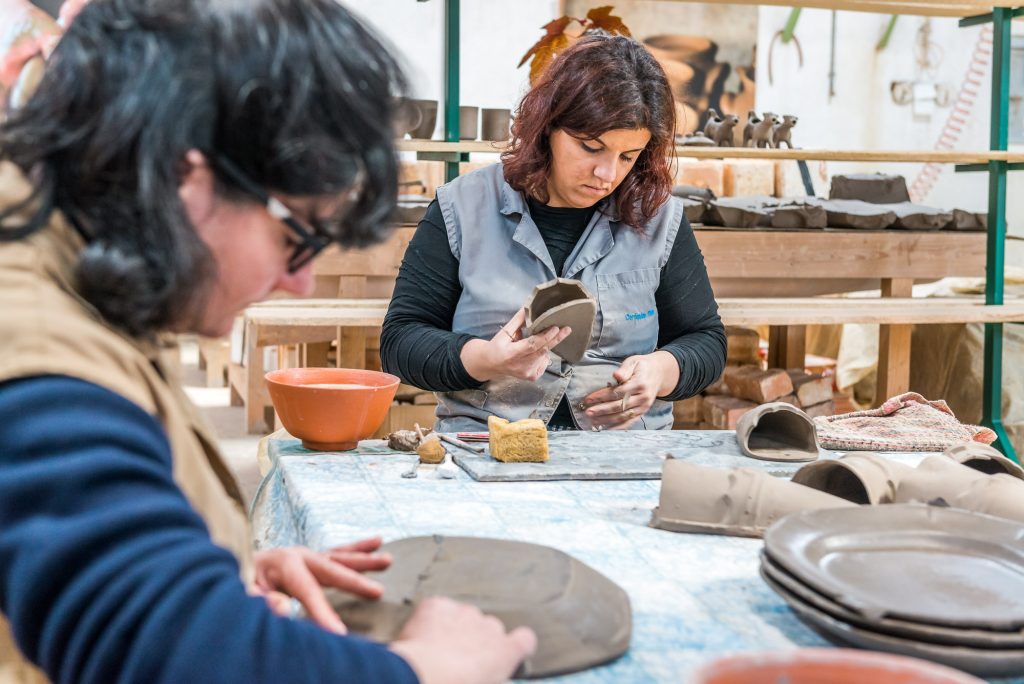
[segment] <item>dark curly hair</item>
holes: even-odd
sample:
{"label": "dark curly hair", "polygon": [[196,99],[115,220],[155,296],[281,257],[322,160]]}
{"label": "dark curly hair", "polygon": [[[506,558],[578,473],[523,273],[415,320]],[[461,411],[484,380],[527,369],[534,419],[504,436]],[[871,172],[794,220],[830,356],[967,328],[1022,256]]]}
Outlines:
{"label": "dark curly hair", "polygon": [[513,122],[511,146],[501,156],[506,180],[512,187],[543,202],[548,201],[547,182],[551,166],[550,134],[559,129],[581,140],[592,140],[612,129],[648,129],[652,138],[638,156],[634,166],[616,190],[614,196],[620,219],[640,231],[669,198],[672,180],[668,157],[674,143],[675,111],[672,93],[664,71],[651,54],[638,41],[622,36],[586,35],[553,60],[534,87],[522,99]]}
{"label": "dark curly hair", "polygon": [[[335,0],[94,0],[83,9],[53,52],[37,92],[0,127],[0,157],[18,165],[33,182],[34,192],[24,203],[0,210],[0,241],[18,240],[46,226],[55,209],[66,215],[88,242],[77,264],[76,288],[108,321],[135,336],[181,325],[212,283],[216,264],[190,223],[178,194],[182,159],[189,148],[229,159],[257,184],[271,191],[291,195],[337,194],[352,187],[358,175],[362,180],[357,200],[345,220],[327,228],[342,246],[362,246],[383,239],[397,193],[397,165],[391,126],[393,98],[406,90],[401,70],[381,41]],[[218,193],[234,201],[250,201],[215,165]],[[31,209],[28,221],[14,218]]]}

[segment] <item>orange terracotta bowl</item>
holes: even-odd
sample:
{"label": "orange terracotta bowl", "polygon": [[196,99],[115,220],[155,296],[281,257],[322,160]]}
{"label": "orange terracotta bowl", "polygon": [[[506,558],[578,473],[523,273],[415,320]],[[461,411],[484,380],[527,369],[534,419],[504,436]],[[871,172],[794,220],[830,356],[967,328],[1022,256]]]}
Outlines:
{"label": "orange terracotta bowl", "polygon": [[909,657],[853,649],[831,648],[808,648],[783,651],[744,653],[715,660],[700,667],[688,682],[692,684],[819,684],[983,684],[982,680],[948,667]]}
{"label": "orange terracotta bowl", "polygon": [[369,438],[382,424],[396,393],[400,381],[398,377],[385,373],[366,370],[326,368],[298,368],[272,371],[265,376],[273,405],[288,432],[301,440],[304,448],[322,451],[341,451],[355,448],[359,440]]}

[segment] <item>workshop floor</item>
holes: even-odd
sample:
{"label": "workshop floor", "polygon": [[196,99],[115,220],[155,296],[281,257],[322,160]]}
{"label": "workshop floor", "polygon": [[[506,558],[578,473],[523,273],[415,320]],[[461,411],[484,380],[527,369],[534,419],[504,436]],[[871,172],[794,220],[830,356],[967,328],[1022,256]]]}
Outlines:
{"label": "workshop floor", "polygon": [[198,348],[194,341],[184,337],[181,341],[182,359],[182,374],[186,393],[200,409],[216,433],[228,465],[233,471],[248,502],[254,496],[260,477],[256,460],[258,442],[262,435],[250,435],[245,432],[244,407],[230,407],[228,388],[209,388],[205,386],[205,374],[198,369]]}

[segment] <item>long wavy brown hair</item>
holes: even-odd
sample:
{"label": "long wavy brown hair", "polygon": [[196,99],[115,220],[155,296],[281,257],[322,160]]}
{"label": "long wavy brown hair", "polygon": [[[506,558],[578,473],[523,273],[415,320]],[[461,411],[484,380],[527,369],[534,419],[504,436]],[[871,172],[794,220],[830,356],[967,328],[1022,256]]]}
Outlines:
{"label": "long wavy brown hair", "polygon": [[647,129],[651,134],[650,141],[638,156],[635,165],[614,192],[613,197],[621,221],[640,231],[669,197],[672,183],[669,156],[674,141],[675,113],[672,93],[664,71],[648,51],[637,41],[621,36],[587,35],[557,56],[519,105],[512,126],[511,146],[501,155],[506,181],[515,189],[543,202],[548,202],[547,183],[551,167],[550,134],[559,129],[581,140],[592,140],[612,129]]}

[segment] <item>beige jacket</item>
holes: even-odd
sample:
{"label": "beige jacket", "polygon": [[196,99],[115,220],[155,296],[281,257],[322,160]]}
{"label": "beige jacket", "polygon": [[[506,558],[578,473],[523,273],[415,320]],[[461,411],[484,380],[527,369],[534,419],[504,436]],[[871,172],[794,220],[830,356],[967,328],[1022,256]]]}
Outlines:
{"label": "beige jacket", "polygon": [[[83,239],[56,214],[48,227],[23,240],[0,244],[0,364],[0,382],[27,376],[56,374],[88,381],[121,395],[158,419],[165,429],[173,454],[173,478],[205,522],[215,543],[231,551],[239,561],[243,579],[248,585],[252,577],[251,536],[240,491],[219,453],[215,440],[174,375],[175,364],[165,364],[163,357],[175,348],[129,337],[108,325],[96,310],[75,292],[73,273]],[[47,681],[18,655],[5,619],[0,614],[0,684]],[[14,165],[0,161],[0,208],[28,196],[30,187]]]}

